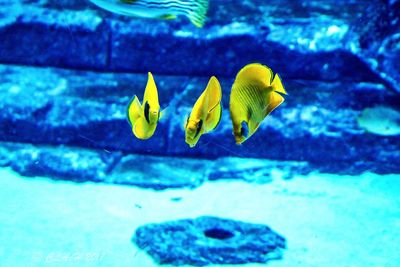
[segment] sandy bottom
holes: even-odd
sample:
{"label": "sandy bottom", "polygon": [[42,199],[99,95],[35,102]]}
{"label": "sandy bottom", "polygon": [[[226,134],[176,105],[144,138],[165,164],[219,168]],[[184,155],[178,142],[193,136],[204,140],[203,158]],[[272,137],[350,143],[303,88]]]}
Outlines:
{"label": "sandy bottom", "polygon": [[[149,223],[208,215],[212,215],[268,225],[287,238],[287,249],[282,260],[268,263],[270,267],[293,266],[386,266],[400,267],[400,175],[383,176],[368,174],[357,177],[314,174],[306,177],[296,177],[288,182],[275,178],[271,184],[260,185],[237,182],[210,182],[195,190],[172,190],[161,192],[128,187],[87,183],[79,184],[63,181],[56,182],[43,178],[23,178],[7,169],[0,169],[0,266],[133,266],[138,267],[157,266],[148,255],[138,250],[130,240],[137,226]],[[266,266],[259,264],[250,264],[242,266]],[[172,198],[183,198],[173,202]]]}

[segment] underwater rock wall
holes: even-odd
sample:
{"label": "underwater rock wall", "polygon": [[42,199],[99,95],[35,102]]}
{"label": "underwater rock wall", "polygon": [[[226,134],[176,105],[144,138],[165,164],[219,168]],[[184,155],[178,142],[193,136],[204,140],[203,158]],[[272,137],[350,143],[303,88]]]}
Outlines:
{"label": "underwater rock wall", "polygon": [[382,85],[367,83],[333,83],[302,81],[287,81],[286,88],[297,88],[290,92],[289,99],[264,122],[258,132],[242,146],[237,146],[234,142],[228,108],[228,98],[226,92],[232,83],[232,79],[220,79],[225,93],[223,101],[224,110],[221,124],[213,134],[204,135],[193,150],[184,141],[183,124],[195,100],[194,96],[199,95],[207,83],[208,78],[154,75],[160,89],[159,97],[162,108],[168,106],[168,113],[164,120],[160,121],[155,134],[150,140],[142,141],[134,138],[126,118],[126,106],[133,94],[142,94],[143,86],[146,82],[147,75],[135,74],[102,74],[94,72],[0,65],[0,72],[3,82],[0,86],[0,107],[3,112],[0,115],[0,142],[24,142],[39,145],[64,145],[102,150],[106,152],[127,154],[132,153],[169,156],[197,157],[211,159],[229,156],[263,158],[280,161],[308,161],[314,168],[328,172],[357,173],[368,171],[384,173],[399,172],[399,157],[400,145],[396,136],[380,136],[368,133],[356,123],[363,109],[372,103],[379,105],[400,103],[400,96],[386,90]]}
{"label": "underwater rock wall", "polygon": [[[50,1],[0,1],[0,72],[0,142],[30,143],[39,146],[69,146],[100,150],[99,161],[93,160],[93,173],[82,171],[75,179],[90,180],[92,176],[103,177],[113,171],[122,162],[129,161],[125,155],[131,153],[211,159],[229,157],[243,157],[266,158],[276,161],[305,162],[311,166],[308,170],[348,173],[371,171],[382,173],[400,173],[400,145],[396,136],[382,136],[366,133],[356,122],[364,108],[376,105],[400,106],[398,66],[399,61],[397,15],[393,8],[399,6],[399,1],[347,1],[341,6],[335,1],[274,1],[258,7],[257,1],[244,1],[240,5],[225,5],[220,1],[212,1],[206,28],[196,29],[184,19],[174,21],[140,20],[117,16],[96,9],[87,1]],[[236,72],[244,65],[253,61],[263,62],[281,75],[289,95],[286,102],[263,123],[257,133],[241,147],[234,144],[228,110],[228,95]],[[205,87],[210,74],[218,75],[223,88],[223,118],[216,132],[203,136],[195,149],[189,149],[184,142],[183,123],[196,98]],[[168,116],[160,122],[155,135],[148,141],[135,140],[126,120],[126,105],[134,94],[142,95],[147,71],[152,71],[158,86],[162,108],[169,106]],[[38,168],[22,161],[13,168],[29,175],[39,175],[41,169],[50,168],[57,172],[57,167],[44,165]],[[113,177],[116,182],[154,187],[140,181]],[[27,160],[32,152],[16,153],[16,157]],[[365,8],[377,10],[372,17],[364,12]],[[191,182],[183,182],[180,186],[192,186]],[[60,162],[69,162],[60,154]],[[58,176],[63,177],[63,169]]]}
{"label": "underwater rock wall", "polygon": [[[257,2],[246,1],[242,6],[254,12],[254,19],[250,16],[242,18],[238,15],[223,19],[226,10],[234,12],[230,6],[224,8],[221,1],[211,1],[210,18],[206,28],[200,29],[195,28],[184,20],[166,22],[162,21],[130,19],[111,15],[96,9],[88,2],[83,10],[77,10],[83,3],[70,4],[63,9],[53,1],[31,1],[31,4],[14,3],[12,12],[4,8],[0,21],[0,62],[29,65],[53,66],[57,67],[107,71],[147,73],[149,71],[160,74],[177,75],[206,76],[210,74],[232,77],[244,65],[250,62],[266,62],[271,68],[280,71],[285,79],[306,79],[332,81],[341,80],[387,83],[386,75],[380,75],[385,68],[373,69],[373,62],[366,61],[359,44],[357,32],[351,31],[353,22],[348,18],[353,15],[361,19],[361,15],[357,13],[365,4],[357,4],[362,7],[351,9],[356,6],[351,3],[336,17],[328,16],[326,11],[314,7],[314,13],[286,14],[282,12],[282,1],[266,5],[258,8]],[[306,5],[288,3],[288,7],[303,11],[310,7]],[[389,83],[393,88],[398,86],[394,83]],[[230,5],[240,9],[240,5]]]}

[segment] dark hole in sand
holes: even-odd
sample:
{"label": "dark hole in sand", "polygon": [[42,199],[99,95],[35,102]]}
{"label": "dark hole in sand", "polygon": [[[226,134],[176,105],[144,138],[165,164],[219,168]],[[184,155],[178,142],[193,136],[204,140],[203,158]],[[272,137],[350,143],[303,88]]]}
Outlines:
{"label": "dark hole in sand", "polygon": [[210,238],[223,240],[228,239],[234,236],[235,235],[231,232],[230,231],[218,228],[212,228],[204,231],[205,236]]}

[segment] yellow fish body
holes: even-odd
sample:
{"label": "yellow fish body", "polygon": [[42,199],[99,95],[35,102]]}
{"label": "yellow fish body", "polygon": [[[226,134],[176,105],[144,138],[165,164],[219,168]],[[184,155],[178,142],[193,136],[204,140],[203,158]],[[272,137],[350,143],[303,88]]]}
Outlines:
{"label": "yellow fish body", "polygon": [[189,117],[186,122],[185,129],[185,141],[190,147],[194,147],[197,143],[201,135],[211,131],[215,129],[218,125],[220,121],[221,117],[222,109],[221,100],[222,96],[222,92],[220,84],[216,77],[211,77],[207,86],[194,105]]}
{"label": "yellow fish body", "polygon": [[195,26],[200,27],[204,25],[209,4],[209,0],[90,0],[91,2],[100,7],[111,12],[123,15],[147,18],[174,19],[178,16],[182,15],[188,17],[189,19]]}
{"label": "yellow fish body", "polygon": [[148,79],[143,98],[143,103],[141,104],[136,94],[129,104],[127,110],[127,114],[128,120],[132,128],[132,131],[135,136],[140,139],[147,139],[151,137],[154,133],[161,115],[157,88],[153,76],[151,72],[148,73]]}
{"label": "yellow fish body", "polygon": [[278,74],[274,75],[271,69],[261,64],[256,63],[252,63],[241,69],[237,75],[231,91],[230,100],[230,113],[233,126],[233,132],[237,145],[242,143],[255,133],[260,124],[269,113],[270,113],[284,101],[284,99],[281,94],[287,94],[285,90]]}

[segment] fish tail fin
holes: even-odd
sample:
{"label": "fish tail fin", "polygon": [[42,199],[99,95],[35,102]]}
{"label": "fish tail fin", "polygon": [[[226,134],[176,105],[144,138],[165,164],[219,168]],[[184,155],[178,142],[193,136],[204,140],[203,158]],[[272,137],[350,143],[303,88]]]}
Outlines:
{"label": "fish tail fin", "polygon": [[189,19],[195,26],[200,28],[203,27],[206,19],[206,15],[208,10],[209,4],[209,0],[190,0],[190,6],[193,6],[193,9],[190,10],[187,15]]}
{"label": "fish tail fin", "polygon": [[132,127],[135,123],[140,117],[141,111],[141,105],[139,100],[136,94],[129,104],[127,108],[127,116],[129,123],[130,123]]}
{"label": "fish tail fin", "polygon": [[271,84],[272,87],[274,91],[287,95],[287,93],[283,85],[279,75],[277,74],[276,73]]}
{"label": "fish tail fin", "polygon": [[272,93],[268,94],[269,100],[269,104],[266,109],[265,112],[265,117],[267,116],[276,108],[281,104],[284,102],[284,98],[280,94],[275,92],[270,92]]}

